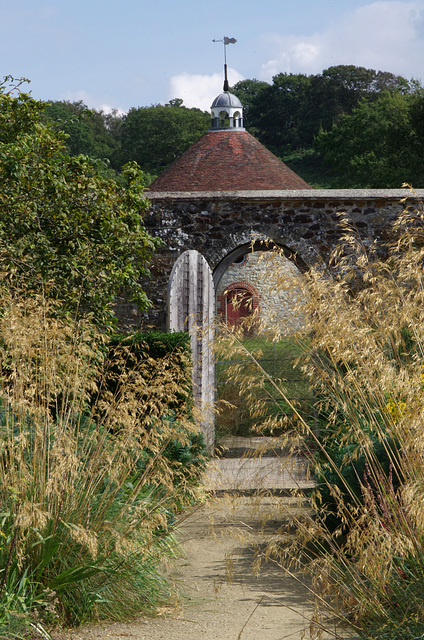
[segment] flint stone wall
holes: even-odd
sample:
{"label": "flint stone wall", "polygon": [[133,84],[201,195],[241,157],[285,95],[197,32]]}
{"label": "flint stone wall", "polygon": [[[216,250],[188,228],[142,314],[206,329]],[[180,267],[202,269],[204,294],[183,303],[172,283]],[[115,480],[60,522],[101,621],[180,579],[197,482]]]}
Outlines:
{"label": "flint stone wall", "polygon": [[273,328],[277,324],[282,334],[287,335],[300,329],[304,321],[298,307],[302,300],[302,295],[299,285],[299,280],[302,276],[296,266],[289,260],[279,254],[272,252],[255,251],[247,253],[244,260],[241,264],[232,264],[225,272],[216,288],[217,302],[217,313],[225,319],[225,312],[226,288],[239,282],[239,288],[243,289],[245,282],[254,287],[258,297],[258,316],[262,329]]}
{"label": "flint stone wall", "polygon": [[391,235],[391,225],[406,205],[415,207],[424,196],[424,189],[413,193],[406,189],[393,190],[329,190],[261,191],[171,193],[146,193],[152,204],[145,216],[145,224],[148,232],[163,239],[164,245],[155,255],[151,268],[151,278],[143,284],[154,307],[147,313],[140,314],[133,305],[119,300],[116,308],[121,327],[125,330],[151,327],[161,330],[166,329],[166,296],[169,278],[173,265],[180,254],[189,249],[196,249],[205,257],[215,276],[215,285],[233,260],[247,251],[253,240],[259,250],[262,242],[271,241],[282,248],[302,272],[318,263],[328,263],[329,256],[341,237],[339,212],[344,212],[357,229],[365,243],[377,241],[384,255],[384,247]]}

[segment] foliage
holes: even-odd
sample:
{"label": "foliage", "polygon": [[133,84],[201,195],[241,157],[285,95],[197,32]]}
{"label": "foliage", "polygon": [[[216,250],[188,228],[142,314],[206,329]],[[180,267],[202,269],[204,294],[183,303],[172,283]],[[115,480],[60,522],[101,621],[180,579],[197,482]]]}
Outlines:
{"label": "foliage", "polygon": [[[415,96],[417,100],[410,102],[411,110],[407,120],[399,113],[399,123],[395,112],[375,116],[370,139],[386,141],[371,147],[373,165],[381,164],[377,187],[384,187],[384,175],[392,175],[390,186],[397,186],[403,181],[399,174],[405,167],[419,172],[420,142],[422,138],[422,90],[419,83],[391,73],[349,65],[337,65],[313,75],[279,73],[275,76],[271,84],[254,79],[246,79],[236,84],[231,90],[243,102],[245,127],[274,153],[285,161],[312,185],[323,188],[357,185],[366,188],[369,178],[367,154],[369,150],[367,140],[359,124],[358,150],[348,148],[360,156],[358,171],[354,159],[351,170],[343,168],[343,173],[339,176],[338,162],[325,153],[325,160],[315,148],[315,139],[321,131],[331,133],[334,125],[345,126],[345,118],[362,104],[371,106],[385,94],[397,94],[404,98]],[[205,112],[184,107],[181,99],[175,98],[165,105],[156,105],[133,108],[126,114],[122,115],[87,109],[82,102],[53,102],[45,107],[45,117],[66,135],[65,143],[71,155],[83,154],[98,160],[97,169],[107,176],[119,175],[122,165],[135,160],[141,167],[140,184],[147,187],[157,174],[163,171],[210,127],[210,116]],[[386,121],[393,124],[398,133],[392,133],[388,143]],[[414,160],[405,165],[412,137]],[[395,169],[390,173],[391,159],[399,169],[397,183]],[[400,160],[395,156],[396,140],[400,143]],[[341,151],[342,164],[349,161],[349,156]],[[410,173],[402,179],[414,180],[415,173]],[[385,150],[386,144],[393,149],[388,156]],[[336,128],[335,139],[340,134]]]}
{"label": "foliage", "polygon": [[137,162],[143,171],[153,174],[161,173],[202,135],[210,128],[210,114],[195,108],[190,109],[183,106],[181,100],[175,99],[164,105],[156,105],[148,107],[131,108],[124,118],[122,126],[121,164],[131,160]]}
{"label": "foliage", "polygon": [[148,263],[158,242],[147,234],[141,217],[147,206],[137,166],[129,163],[123,170],[122,185],[111,179],[104,178],[93,163],[85,156],[70,157],[65,149],[63,136],[55,132],[50,125],[43,123],[44,104],[35,100],[18,88],[9,88],[6,81],[0,88],[0,205],[2,213],[0,221],[0,262],[2,270],[8,273],[10,288],[19,287],[24,283],[27,289],[61,300],[64,310],[75,315],[92,314],[98,324],[109,324],[113,316],[110,305],[117,293],[123,291],[143,309],[149,304],[139,280],[140,276],[148,274]]}
{"label": "foliage", "polygon": [[91,110],[81,101],[77,102],[61,101],[51,101],[44,107],[43,119],[55,125],[58,130],[66,134],[65,144],[68,151],[71,156],[81,155],[88,156],[94,159],[105,160],[114,170],[119,171],[121,167],[116,164],[116,156],[120,146],[120,131],[122,124],[122,117],[115,112],[107,114],[102,111]]}
{"label": "foliage", "polygon": [[263,102],[262,92],[266,92],[267,88],[269,88],[269,84],[264,81],[260,81],[256,79],[246,79],[240,81],[231,88],[231,92],[239,98],[243,106],[243,117],[244,127],[247,128],[252,135],[256,135],[257,133],[255,115],[251,116],[251,110],[255,111],[255,107],[258,108],[258,104]]}
{"label": "foliage", "polygon": [[188,333],[178,332],[167,333],[153,332],[145,333],[137,332],[127,336],[117,335],[111,337],[106,358],[105,373],[100,392],[104,389],[115,394],[117,386],[116,382],[121,380],[123,375],[129,375],[134,367],[143,366],[146,380],[157,377],[160,373],[163,379],[163,385],[172,384],[175,388],[174,398],[176,402],[168,404],[168,408],[173,410],[177,417],[190,415],[192,404],[190,345],[190,338]]}
{"label": "foliage", "polygon": [[[308,533],[331,551],[311,557],[311,567],[320,582],[320,593],[333,609],[362,638],[419,638],[424,631],[422,602],[424,553],[424,540],[422,502],[422,435],[423,351],[422,306],[423,215],[422,206],[408,205],[396,224],[388,258],[384,263],[379,262],[371,249],[364,247],[353,229],[348,228],[341,247],[334,257],[338,273],[336,283],[311,273],[311,294],[315,296],[315,314],[313,326],[315,352],[310,358],[309,372],[330,409],[328,435],[324,432],[320,450],[320,470],[336,506],[340,527],[334,531],[327,529],[325,492],[319,491],[315,523]],[[367,286],[351,298],[348,284],[359,269]],[[356,488],[343,470],[356,468]],[[334,455],[337,449],[345,454],[342,460]],[[339,538],[342,525],[345,535]]]}
{"label": "foliage", "polygon": [[115,112],[109,113],[90,109],[82,102],[68,102],[58,101],[45,105],[44,119],[53,124],[56,130],[66,134],[64,142],[71,156],[83,155],[102,162],[99,166],[105,176],[117,176],[118,182],[121,168],[129,162],[137,162],[142,169],[140,176],[141,183],[147,187],[157,174],[163,171],[206,131],[210,125],[210,114],[197,109],[186,108],[180,99],[174,99],[165,105],[155,105],[143,107],[131,108],[128,113],[120,115]]}
{"label": "foliage", "polygon": [[[277,154],[283,154],[289,150],[305,146],[301,129],[305,124],[305,110],[309,109],[307,97],[310,86],[310,78],[302,74],[279,74],[273,78],[273,83],[267,91],[263,90],[260,94],[262,104],[258,108],[259,115],[257,123],[254,119],[258,134],[259,140]],[[254,118],[255,112],[253,105],[251,111],[251,117]],[[305,143],[311,145],[313,140],[309,139]]]}
{"label": "foliage", "polygon": [[[142,372],[146,389],[137,400],[140,405],[139,419],[144,420],[145,402],[149,401],[149,414],[156,413],[154,387],[161,395],[164,391],[168,396],[166,421],[178,432],[180,419],[184,423],[191,418],[192,408],[191,351],[189,334],[181,332],[164,333],[156,332],[143,333],[137,332],[126,336],[117,335],[110,338],[101,380],[96,393],[95,402],[100,408],[105,397],[123,394],[127,378],[131,378],[134,369]],[[196,476],[204,467],[206,450],[202,434],[194,430],[183,443],[178,437],[170,441],[164,450],[164,456],[169,460],[171,467],[178,467],[185,479]]]}
{"label": "foliage", "polygon": [[[255,567],[270,558],[286,572],[299,579],[299,571],[304,570],[306,583],[315,597],[316,612],[311,623],[311,637],[322,638],[325,630],[337,638],[355,637],[370,640],[416,640],[424,635],[424,478],[423,474],[424,286],[424,209],[412,192],[405,200],[405,208],[393,227],[384,261],[376,241],[363,242],[359,233],[344,217],[340,218],[342,237],[327,270],[318,265],[303,276],[302,316],[308,319],[303,334],[294,337],[303,351],[300,362],[319,404],[320,431],[313,415],[305,415],[294,403],[284,380],[266,377],[274,392],[290,407],[295,418],[287,425],[292,429],[281,436],[281,446],[292,443],[298,463],[299,441],[302,437],[301,451],[317,481],[307,508],[300,510],[266,549],[258,548],[255,558]],[[260,367],[256,377],[260,385],[266,372]],[[276,326],[276,334],[268,337],[278,339],[280,328]],[[277,419],[267,425],[280,426]],[[299,499],[306,503],[301,490]]]}
{"label": "foliage", "polygon": [[101,406],[89,406],[101,377],[105,337],[86,321],[74,322],[58,318],[51,304],[36,296],[10,296],[3,281],[0,323],[0,431],[1,445],[0,468],[0,636],[17,638],[29,629],[42,635],[44,626],[59,622],[75,625],[93,618],[122,618],[143,611],[151,611],[169,595],[169,587],[158,571],[161,559],[175,550],[171,529],[181,508],[196,499],[200,463],[189,466],[163,454],[168,447],[186,447],[197,431],[189,417],[181,415],[177,424],[167,408],[175,399],[180,387],[172,383],[172,364],[164,363],[166,381],[158,365],[156,377],[143,359],[129,370],[122,366],[117,381],[117,392],[100,398]]}
{"label": "foliage", "polygon": [[373,103],[383,91],[407,94],[415,90],[415,84],[393,74],[351,65],[338,65],[325,70],[320,74],[312,75],[280,73],[273,78],[272,84],[267,86],[257,81],[241,81],[232,90],[242,101],[245,94],[248,96],[247,125],[263,144],[277,155],[284,157],[286,153],[295,150],[312,148],[315,137],[320,129],[329,130],[345,114],[350,114],[362,99]]}
{"label": "foliage", "polygon": [[[423,312],[424,210],[412,195],[395,225],[385,261],[379,261],[376,243],[363,243],[358,233],[342,218],[344,234],[329,270],[311,269],[304,279],[309,321],[303,369],[319,397],[322,422],[319,435],[314,424],[298,411],[295,426],[304,439],[303,449],[319,482],[311,501],[311,514],[306,511],[297,520],[296,534],[289,545],[285,536],[265,552],[293,575],[300,566],[311,576],[318,609],[312,628],[320,638],[323,628],[336,620],[341,626],[336,637],[355,637],[376,640],[414,640],[424,634],[424,568],[423,385],[424,321]],[[352,293],[351,282],[358,281],[359,273],[364,287]],[[282,397],[288,400],[283,384],[276,383]]]}
{"label": "foliage", "polygon": [[[263,435],[276,434],[287,431],[294,414],[292,408],[280,395],[278,389],[274,389],[274,382],[284,379],[285,390],[288,398],[298,406],[298,410],[305,411],[312,400],[307,383],[296,363],[302,351],[290,337],[271,342],[261,333],[255,337],[237,339],[236,334],[223,328],[218,338],[217,352],[218,410],[216,425],[218,437],[233,435],[248,437],[259,434]],[[258,364],[263,370],[263,375],[258,375]]]}
{"label": "foliage", "polygon": [[130,335],[123,336],[118,334],[110,337],[109,343],[114,346],[122,345],[130,348],[133,353],[139,358],[143,358],[147,352],[150,358],[161,358],[170,353],[175,353],[184,352],[187,354],[190,350],[190,335],[186,332],[172,332],[164,333],[155,331],[151,331],[146,333],[140,332],[136,332]]}
{"label": "foliage", "polygon": [[321,130],[316,140],[316,148],[322,155],[325,162],[337,175],[336,186],[347,188],[399,188],[405,181],[411,181],[417,186],[424,184],[424,176],[422,166],[422,130],[421,119],[419,115],[424,99],[422,92],[412,95],[395,92],[390,93],[386,92],[381,95],[377,101],[371,102],[363,99],[350,115],[344,115],[340,122],[327,131]]}
{"label": "foliage", "polygon": [[337,180],[337,169],[331,169],[325,164],[321,155],[313,148],[302,149],[285,154],[283,160],[287,166],[304,179],[311,186],[318,189],[333,188]]}
{"label": "foliage", "polygon": [[[363,482],[367,482],[368,490],[374,499],[378,499],[380,487],[376,487],[370,471],[369,459],[378,461],[378,472],[381,476],[390,480],[391,488],[398,490],[400,481],[398,474],[394,467],[394,460],[399,466],[399,442],[393,440],[386,431],[384,424],[381,424],[381,432],[377,434],[368,428],[366,423],[361,425],[368,438],[368,449],[366,455],[362,449],[362,443],[350,429],[351,422],[348,415],[343,412],[344,403],[340,400],[323,414],[322,402],[318,403],[321,409],[319,414],[320,436],[320,447],[310,443],[315,477],[319,487],[317,494],[320,512],[320,521],[325,525],[325,529],[338,535],[346,535],[350,528],[350,520],[346,520],[345,511],[354,512],[360,504],[363,509]],[[338,507],[343,501],[343,511]]]}

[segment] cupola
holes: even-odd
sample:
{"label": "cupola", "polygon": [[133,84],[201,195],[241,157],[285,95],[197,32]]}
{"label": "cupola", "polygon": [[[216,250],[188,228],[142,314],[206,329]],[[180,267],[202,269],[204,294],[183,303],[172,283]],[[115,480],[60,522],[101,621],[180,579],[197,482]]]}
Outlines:
{"label": "cupola", "polygon": [[[230,92],[227,73],[227,66],[225,62],[223,92],[216,97],[211,106],[211,128],[149,186],[150,193],[177,193],[204,192],[283,190],[298,190],[313,189],[309,185],[243,128],[243,108],[239,98]],[[236,40],[223,38],[224,46]]]}
{"label": "cupola", "polygon": [[215,98],[211,106],[211,130],[236,129],[243,130],[243,108],[239,99],[233,94],[228,91],[225,91]]}

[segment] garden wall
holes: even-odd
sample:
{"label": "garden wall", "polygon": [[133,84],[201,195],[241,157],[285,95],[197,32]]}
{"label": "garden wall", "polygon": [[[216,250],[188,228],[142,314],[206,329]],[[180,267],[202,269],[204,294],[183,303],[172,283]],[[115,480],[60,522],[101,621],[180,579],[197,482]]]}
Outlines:
{"label": "garden wall", "polygon": [[160,237],[164,243],[162,249],[157,252],[151,266],[151,279],[144,284],[153,305],[151,311],[140,314],[134,306],[122,300],[117,301],[117,313],[121,326],[126,330],[154,328],[160,330],[166,329],[166,303],[168,282],[172,267],[179,255],[187,249],[196,249],[205,257],[213,271],[216,286],[228,267],[254,243],[255,249],[263,249],[264,243],[271,242],[283,248],[285,254],[303,272],[316,263],[328,264],[331,252],[341,237],[340,213],[344,212],[357,229],[365,244],[376,241],[382,253],[391,233],[392,223],[405,206],[404,198],[413,207],[424,197],[424,190],[412,193],[406,189],[393,190],[316,190],[294,191],[251,191],[176,193],[147,193],[152,204],[145,217],[146,227],[151,234]]}

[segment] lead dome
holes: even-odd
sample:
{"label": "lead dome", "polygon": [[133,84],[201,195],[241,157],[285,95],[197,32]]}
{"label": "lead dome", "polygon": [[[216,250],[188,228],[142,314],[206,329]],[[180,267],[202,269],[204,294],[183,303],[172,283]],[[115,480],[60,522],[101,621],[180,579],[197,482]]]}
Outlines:
{"label": "lead dome", "polygon": [[224,92],[217,96],[214,100],[211,106],[211,109],[217,107],[230,107],[242,109],[242,104],[238,97],[228,91],[224,91]]}

